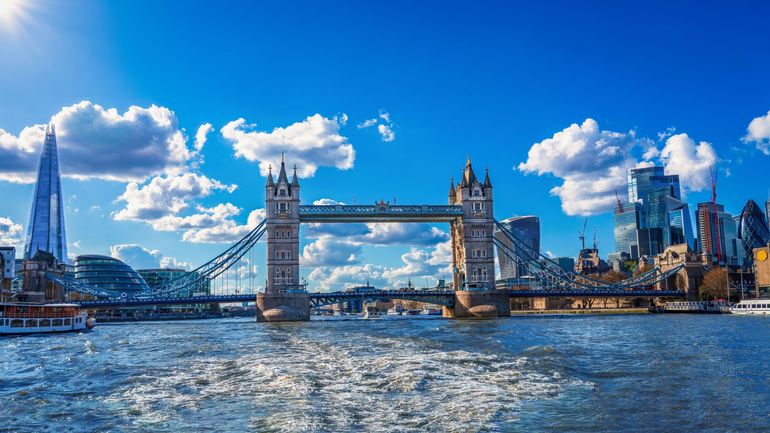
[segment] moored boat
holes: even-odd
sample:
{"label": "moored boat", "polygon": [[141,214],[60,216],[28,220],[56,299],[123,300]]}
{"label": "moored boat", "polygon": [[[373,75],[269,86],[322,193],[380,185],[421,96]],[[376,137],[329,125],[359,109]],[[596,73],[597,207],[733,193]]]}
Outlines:
{"label": "moored boat", "polygon": [[753,300],[743,300],[733,305],[730,309],[732,314],[745,315],[770,315],[770,299],[757,299]]}
{"label": "moored boat", "polygon": [[0,303],[0,335],[18,335],[42,333],[54,333],[80,331],[94,328],[96,319],[89,318],[87,312],[81,310],[77,304],[38,304],[16,303]]}

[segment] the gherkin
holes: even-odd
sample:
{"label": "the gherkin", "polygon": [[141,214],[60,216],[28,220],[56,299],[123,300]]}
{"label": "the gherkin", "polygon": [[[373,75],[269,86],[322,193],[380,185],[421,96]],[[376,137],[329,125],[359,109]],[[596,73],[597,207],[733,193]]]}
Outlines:
{"label": "the gherkin", "polygon": [[63,207],[56,137],[54,125],[50,125],[46,130],[45,139],[40,161],[29,221],[24,253],[24,258],[28,259],[33,257],[39,251],[45,251],[50,253],[60,262],[67,262],[67,251]]}

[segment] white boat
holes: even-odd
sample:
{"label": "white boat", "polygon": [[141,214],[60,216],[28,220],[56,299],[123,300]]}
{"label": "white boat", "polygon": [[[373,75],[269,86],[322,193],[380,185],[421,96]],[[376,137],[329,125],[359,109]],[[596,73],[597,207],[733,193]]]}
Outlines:
{"label": "white boat", "polygon": [[401,315],[403,312],[403,308],[399,305],[396,306],[387,310],[387,314],[390,315]]}
{"label": "white boat", "polygon": [[743,300],[734,305],[730,308],[731,314],[748,315],[770,315],[770,299],[758,299],[754,300]]}
{"label": "white boat", "polygon": [[440,315],[442,314],[442,310],[441,309],[431,308],[426,308],[421,311],[421,314],[426,315]]}
{"label": "white boat", "polygon": [[75,304],[39,304],[17,303],[0,303],[0,335],[18,335],[42,333],[52,333],[81,331],[87,329],[92,329],[95,325],[95,319],[89,318],[87,312],[81,311],[79,306]]}
{"label": "white boat", "polygon": [[730,312],[728,303],[724,301],[674,301],[665,303],[662,312],[667,313],[695,313],[718,314],[724,314]]}

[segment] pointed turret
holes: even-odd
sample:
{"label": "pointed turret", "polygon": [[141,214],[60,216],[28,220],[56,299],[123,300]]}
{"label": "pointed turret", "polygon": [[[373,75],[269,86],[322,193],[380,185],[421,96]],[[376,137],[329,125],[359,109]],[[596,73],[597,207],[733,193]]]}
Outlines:
{"label": "pointed turret", "polygon": [[475,174],[473,170],[470,158],[468,157],[466,161],[466,166],[464,171],[462,183],[464,185],[462,186],[471,185],[478,182]]}
{"label": "pointed turret", "polygon": [[492,185],[489,176],[488,172],[488,168],[485,169],[485,174],[484,185],[483,183],[484,188],[492,188]]}
{"label": "pointed turret", "polygon": [[285,183],[283,184],[288,184],[288,178],[286,173],[285,164],[283,158],[283,154],[282,157],[281,165],[277,182],[278,184]]}
{"label": "pointed turret", "polygon": [[272,173],[272,165],[269,165],[268,170],[269,168],[269,174],[268,174],[266,186],[269,187],[275,186],[274,185],[274,181]]}
{"label": "pointed turret", "polygon": [[297,173],[297,170],[296,163],[293,167],[293,175],[291,185],[294,188],[299,188],[299,185]]}
{"label": "pointed turret", "polygon": [[448,195],[449,197],[454,198],[456,195],[456,191],[455,189],[453,177],[451,178],[450,179],[450,187]]}

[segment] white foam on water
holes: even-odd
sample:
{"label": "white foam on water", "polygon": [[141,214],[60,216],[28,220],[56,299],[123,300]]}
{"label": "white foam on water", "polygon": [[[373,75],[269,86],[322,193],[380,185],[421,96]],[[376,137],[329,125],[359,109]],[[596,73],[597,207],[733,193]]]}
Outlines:
{"label": "white foam on water", "polygon": [[244,411],[253,413],[250,424],[257,431],[305,432],[310,431],[425,431],[470,432],[488,430],[491,424],[513,422],[523,401],[558,398],[567,387],[579,387],[588,385],[556,369],[542,366],[557,364],[559,359],[544,362],[543,357],[559,358],[558,352],[540,347],[530,348],[523,354],[470,352],[461,350],[445,351],[429,340],[358,336],[357,341],[321,341],[305,336],[291,335],[283,345],[268,352],[255,350],[224,361],[221,357],[201,356],[186,359],[171,373],[152,372],[132,379],[133,383],[107,398],[140,425],[162,423],[179,416],[182,410],[213,412]]}

